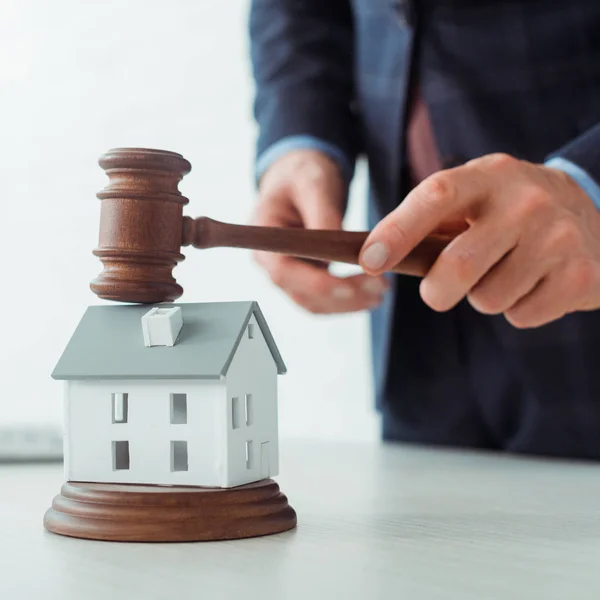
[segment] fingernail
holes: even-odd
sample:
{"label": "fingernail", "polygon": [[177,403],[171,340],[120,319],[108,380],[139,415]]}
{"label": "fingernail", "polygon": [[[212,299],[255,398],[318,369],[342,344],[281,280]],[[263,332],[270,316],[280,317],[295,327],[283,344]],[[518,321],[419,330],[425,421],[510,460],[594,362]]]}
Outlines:
{"label": "fingernail", "polygon": [[367,248],[363,253],[361,259],[363,264],[368,268],[374,270],[382,268],[385,264],[388,258],[388,252],[386,246],[380,242],[376,242]]}
{"label": "fingernail", "polygon": [[341,286],[334,288],[332,292],[332,296],[337,299],[349,299],[353,297],[354,293],[352,288],[344,286]]}
{"label": "fingernail", "polygon": [[369,294],[374,295],[379,295],[386,291],[387,287],[385,283],[378,279],[367,279],[362,286],[363,291]]}

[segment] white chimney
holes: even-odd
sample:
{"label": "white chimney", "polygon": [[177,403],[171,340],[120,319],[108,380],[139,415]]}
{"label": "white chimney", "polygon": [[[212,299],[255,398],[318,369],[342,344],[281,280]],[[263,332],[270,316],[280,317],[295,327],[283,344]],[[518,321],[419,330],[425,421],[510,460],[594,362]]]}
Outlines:
{"label": "white chimney", "polygon": [[160,308],[156,307],[152,309],[141,318],[144,342],[146,347],[157,346],[174,346],[183,325],[183,321],[182,312],[180,307],[166,308]]}

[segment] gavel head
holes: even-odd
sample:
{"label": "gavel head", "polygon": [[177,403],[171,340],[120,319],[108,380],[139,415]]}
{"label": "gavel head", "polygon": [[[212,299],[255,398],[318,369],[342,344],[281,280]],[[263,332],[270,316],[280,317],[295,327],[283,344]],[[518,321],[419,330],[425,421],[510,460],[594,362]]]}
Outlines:
{"label": "gavel head", "polygon": [[107,186],[97,195],[101,202],[99,245],[93,253],[100,258],[104,266],[103,271],[90,285],[92,291],[101,298],[122,302],[148,303],[171,302],[181,296],[183,290],[172,276],[172,269],[185,257],[181,254],[183,222],[183,206],[189,202],[178,190],[178,183],[191,169],[190,163],[179,154],[166,151],[136,148],[121,148],[108,151],[98,162],[110,178]]}

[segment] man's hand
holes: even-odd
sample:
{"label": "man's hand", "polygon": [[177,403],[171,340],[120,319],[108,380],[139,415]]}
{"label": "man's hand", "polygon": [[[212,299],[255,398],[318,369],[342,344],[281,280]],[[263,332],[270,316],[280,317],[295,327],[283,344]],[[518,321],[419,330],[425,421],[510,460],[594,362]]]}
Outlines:
{"label": "man's hand", "polygon": [[[343,181],[337,165],[321,152],[309,150],[299,150],[287,154],[272,165],[264,175],[260,183],[260,198],[252,221],[253,225],[340,230],[342,225],[342,211],[345,190]],[[258,263],[264,267],[275,284],[281,288],[297,303],[313,313],[338,313],[362,310],[378,306],[388,285],[382,277],[373,277],[362,274],[345,278],[338,278],[329,273],[326,265],[321,266],[302,260],[273,253],[257,252],[255,256]]]}
{"label": "man's hand", "polygon": [[420,291],[424,302],[437,312],[449,310],[465,297],[477,311],[488,314],[502,314],[517,328],[536,327],[576,311],[600,308],[600,213],[590,199],[572,178],[560,171],[521,161],[506,155],[489,155],[453,169],[436,173],[414,189],[399,206],[374,228],[361,250],[360,262],[365,272],[374,275],[399,262],[425,237],[448,222],[464,221],[467,226],[444,250],[421,283]]}

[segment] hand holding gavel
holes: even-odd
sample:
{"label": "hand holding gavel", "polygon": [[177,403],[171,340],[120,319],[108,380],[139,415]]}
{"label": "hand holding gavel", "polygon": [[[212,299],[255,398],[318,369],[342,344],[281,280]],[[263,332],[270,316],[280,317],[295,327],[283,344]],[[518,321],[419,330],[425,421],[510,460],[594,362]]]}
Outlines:
{"label": "hand holding gavel", "polygon": [[[101,298],[124,302],[148,303],[171,302],[180,297],[183,290],[172,276],[172,270],[184,257],[180,252],[182,245],[198,248],[231,247],[280,253],[301,258],[358,265],[359,252],[369,232],[355,232],[248,226],[222,223],[203,216],[196,219],[183,215],[183,206],[189,202],[178,190],[179,181],[192,169],[190,163],[179,154],[165,151],[131,148],[110,150],[98,161],[109,177],[109,183],[98,195],[102,202],[100,224],[99,247],[93,252],[104,263],[104,270],[91,284],[91,290]],[[450,239],[431,235],[400,263],[390,272],[423,277]]]}

